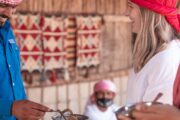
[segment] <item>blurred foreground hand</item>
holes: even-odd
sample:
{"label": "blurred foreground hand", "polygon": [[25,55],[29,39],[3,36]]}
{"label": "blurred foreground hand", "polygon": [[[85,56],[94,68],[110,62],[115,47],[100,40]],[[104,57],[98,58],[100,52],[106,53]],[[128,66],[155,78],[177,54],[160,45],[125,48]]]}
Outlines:
{"label": "blurred foreground hand", "polygon": [[[180,110],[172,106],[168,105],[159,104],[157,105],[147,106],[140,104],[136,106],[136,110],[132,113],[132,117],[133,116],[135,120],[180,120]],[[118,118],[118,120],[133,120],[129,118],[121,115],[119,115]]]}
{"label": "blurred foreground hand", "polygon": [[19,120],[38,120],[44,117],[44,116],[46,112],[50,112],[52,110],[50,109],[49,108],[37,103],[27,100],[22,100],[20,101],[15,101],[12,106],[12,115],[16,117]]}

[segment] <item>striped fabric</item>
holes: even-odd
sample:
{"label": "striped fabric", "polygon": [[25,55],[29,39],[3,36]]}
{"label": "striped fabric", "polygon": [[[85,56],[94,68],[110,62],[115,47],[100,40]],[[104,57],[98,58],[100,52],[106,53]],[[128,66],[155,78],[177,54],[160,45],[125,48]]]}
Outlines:
{"label": "striped fabric", "polygon": [[68,27],[67,32],[68,33],[67,38],[67,49],[68,55],[67,53],[68,65],[70,70],[74,68],[75,68],[76,60],[76,18],[73,16],[69,16],[68,19],[67,23]]}

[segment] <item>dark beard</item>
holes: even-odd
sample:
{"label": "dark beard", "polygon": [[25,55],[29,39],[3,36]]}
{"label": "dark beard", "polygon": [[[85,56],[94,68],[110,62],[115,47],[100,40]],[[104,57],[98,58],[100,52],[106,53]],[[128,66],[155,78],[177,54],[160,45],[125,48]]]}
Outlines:
{"label": "dark beard", "polygon": [[0,27],[3,27],[5,23],[6,22],[0,22]]}
{"label": "dark beard", "polygon": [[4,26],[4,25],[6,21],[7,20],[11,18],[5,15],[0,15],[0,19],[3,21],[0,21],[0,27]]}

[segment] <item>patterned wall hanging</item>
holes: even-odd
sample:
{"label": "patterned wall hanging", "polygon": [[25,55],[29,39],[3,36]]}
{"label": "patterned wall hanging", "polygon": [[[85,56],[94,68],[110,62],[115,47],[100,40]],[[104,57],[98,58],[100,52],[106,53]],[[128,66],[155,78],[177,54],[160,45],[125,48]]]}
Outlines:
{"label": "patterned wall hanging", "polygon": [[100,62],[100,58],[101,40],[101,30],[102,22],[101,17],[97,16],[89,16],[87,17],[79,16],[76,18],[77,22],[77,66],[80,67],[84,67],[97,66]]}
{"label": "patterned wall hanging", "polygon": [[[48,17],[37,15],[15,15],[12,24],[21,52],[21,63],[22,71],[27,71],[31,74],[35,73],[35,75],[31,75],[31,79],[40,79],[43,70],[43,74],[49,73],[49,77],[44,76],[48,79],[53,78],[50,82],[55,82],[54,78],[59,79],[63,79],[70,80],[69,76],[73,76],[75,65],[79,68],[86,68],[93,67],[99,65],[100,61],[101,39],[101,30],[102,22],[101,17],[97,16],[90,16],[86,17],[82,16],[53,17]],[[57,74],[51,74],[55,72]]]}
{"label": "patterned wall hanging", "polygon": [[40,16],[38,15],[18,15],[16,16],[15,17],[16,23],[13,23],[14,27],[14,31],[16,36],[16,38],[19,44],[21,52],[21,66],[22,70],[27,70],[31,72],[36,70],[41,71],[42,71],[43,67],[42,60],[43,55],[41,34],[42,34],[40,23]]}
{"label": "patterned wall hanging", "polygon": [[69,67],[67,65],[66,55],[68,53],[66,52],[67,40],[67,30],[66,19],[63,17],[44,17],[42,21],[43,38],[44,57],[44,64],[45,70],[49,70],[65,68]]}

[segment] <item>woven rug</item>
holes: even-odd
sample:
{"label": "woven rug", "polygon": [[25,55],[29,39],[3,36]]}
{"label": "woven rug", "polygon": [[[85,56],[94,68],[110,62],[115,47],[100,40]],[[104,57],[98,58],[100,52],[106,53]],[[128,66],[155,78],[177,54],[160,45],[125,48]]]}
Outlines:
{"label": "woven rug", "polygon": [[66,52],[66,48],[67,32],[66,19],[62,17],[44,17],[43,20],[43,24],[42,28],[43,32],[43,38],[44,56],[44,64],[45,70],[51,70],[56,69],[67,68]]}
{"label": "woven rug", "polygon": [[35,70],[37,70],[41,71],[43,67],[42,62],[42,57],[43,53],[42,50],[42,46],[41,33],[42,35],[40,24],[40,16],[38,15],[18,15],[15,17],[16,23],[11,24],[14,25],[14,30],[18,44],[19,44],[21,52],[21,66],[22,70],[27,70],[31,72]]}
{"label": "woven rug", "polygon": [[76,65],[79,67],[84,67],[97,66],[100,62],[100,58],[101,40],[101,17],[97,16],[92,17],[92,16],[85,17],[81,16],[79,16],[76,18],[77,26],[77,61]]}

